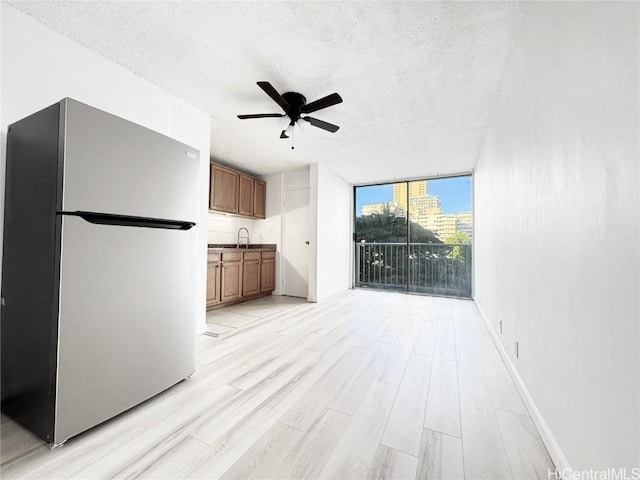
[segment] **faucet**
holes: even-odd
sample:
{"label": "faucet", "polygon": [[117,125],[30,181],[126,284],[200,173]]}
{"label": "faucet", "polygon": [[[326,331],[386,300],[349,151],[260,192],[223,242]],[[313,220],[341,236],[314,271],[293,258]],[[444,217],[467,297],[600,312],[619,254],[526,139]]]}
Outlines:
{"label": "faucet", "polygon": [[[247,228],[243,227],[242,227],[238,230],[237,237],[237,243],[236,248],[239,248],[241,239],[246,239],[246,243],[245,244],[247,249],[248,249],[249,241],[249,232]],[[246,232],[246,236],[242,237],[241,237],[240,232],[243,230],[247,231]]]}

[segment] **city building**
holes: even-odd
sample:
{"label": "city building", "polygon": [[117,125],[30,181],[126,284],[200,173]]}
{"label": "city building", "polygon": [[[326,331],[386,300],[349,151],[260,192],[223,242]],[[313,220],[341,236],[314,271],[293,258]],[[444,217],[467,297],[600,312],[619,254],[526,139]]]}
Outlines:
{"label": "city building", "polygon": [[420,224],[425,228],[433,232],[443,241],[450,237],[454,236],[458,230],[458,221],[455,215],[439,214],[434,215],[428,215]]}
{"label": "city building", "polygon": [[459,232],[464,232],[471,240],[472,236],[472,212],[461,212],[453,214],[442,214],[442,206],[439,197],[428,194],[428,179],[423,181],[403,182],[393,184],[393,202],[363,205],[361,215],[381,214],[386,209],[398,216],[406,216],[407,212],[411,221],[432,232],[440,239],[444,241]]}
{"label": "city building", "polygon": [[426,197],[428,195],[427,184],[427,180],[423,180],[421,181],[415,181],[407,183],[405,182],[396,183],[393,187],[393,201],[402,209],[406,211],[407,209],[407,193],[409,193],[409,200]]}
{"label": "city building", "polygon": [[464,233],[472,240],[473,234],[473,217],[472,212],[461,212],[455,214],[457,221],[457,231]]}
{"label": "city building", "polygon": [[403,217],[407,216],[405,210],[400,209],[395,202],[390,202],[386,203],[382,203],[372,204],[363,205],[361,211],[361,215],[365,216],[375,214],[382,214],[385,210],[397,216]]}

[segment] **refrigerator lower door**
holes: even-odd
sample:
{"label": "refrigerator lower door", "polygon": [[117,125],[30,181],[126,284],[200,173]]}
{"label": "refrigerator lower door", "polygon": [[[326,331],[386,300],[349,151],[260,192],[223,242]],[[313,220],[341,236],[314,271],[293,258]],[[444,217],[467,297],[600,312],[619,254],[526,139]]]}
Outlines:
{"label": "refrigerator lower door", "polygon": [[59,337],[54,443],[59,443],[108,419],[159,393],[192,374],[195,369],[195,324],[196,230],[176,230],[92,224],[77,216],[63,216],[60,286]]}

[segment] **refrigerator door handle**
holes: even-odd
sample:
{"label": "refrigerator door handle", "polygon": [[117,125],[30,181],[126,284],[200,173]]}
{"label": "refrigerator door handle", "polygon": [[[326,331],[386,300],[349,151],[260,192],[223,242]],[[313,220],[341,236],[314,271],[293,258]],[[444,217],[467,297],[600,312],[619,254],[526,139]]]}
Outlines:
{"label": "refrigerator door handle", "polygon": [[60,211],[56,213],[61,215],[76,216],[92,224],[136,227],[155,228],[181,230],[189,230],[196,225],[194,222],[144,217],[110,214],[81,211]]}

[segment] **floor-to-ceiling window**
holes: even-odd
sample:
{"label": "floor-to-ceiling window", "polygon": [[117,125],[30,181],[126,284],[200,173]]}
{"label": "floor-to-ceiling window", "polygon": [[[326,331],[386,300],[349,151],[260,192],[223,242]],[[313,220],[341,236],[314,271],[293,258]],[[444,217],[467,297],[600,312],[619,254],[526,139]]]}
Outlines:
{"label": "floor-to-ceiling window", "polygon": [[472,297],[472,175],[464,175],[413,181],[355,187],[355,286],[457,297]]}

